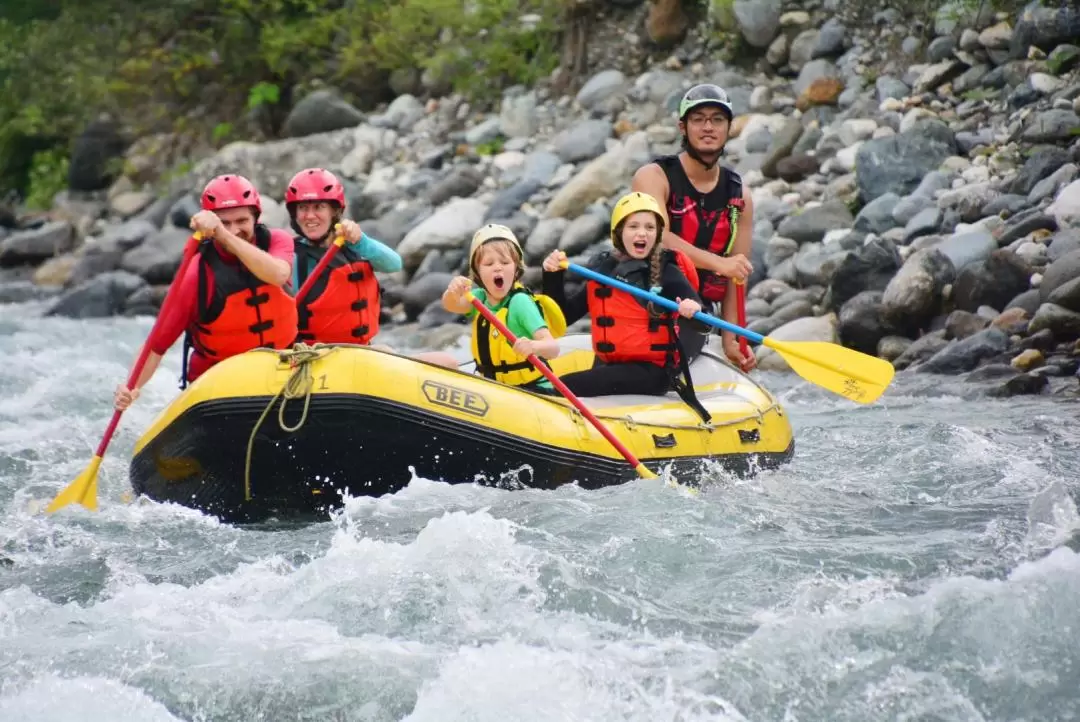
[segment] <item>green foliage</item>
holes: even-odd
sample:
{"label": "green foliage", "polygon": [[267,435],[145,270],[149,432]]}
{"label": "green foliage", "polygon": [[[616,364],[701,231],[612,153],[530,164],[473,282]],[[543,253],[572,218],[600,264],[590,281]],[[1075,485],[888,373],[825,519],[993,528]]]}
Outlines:
{"label": "green foliage", "polygon": [[60,148],[36,152],[31,162],[26,203],[29,208],[44,209],[50,207],[56,194],[66,187],[69,165],[69,160],[66,154]]}
{"label": "green foliage", "polygon": [[859,197],[857,193],[853,193],[844,201],[853,217],[858,215],[864,206],[860,201]]}
{"label": "green foliage", "polygon": [[710,19],[716,28],[725,31],[738,31],[738,27],[734,12],[734,0],[709,0],[708,13]]}
{"label": "green foliage", "polygon": [[233,134],[234,130],[233,124],[226,121],[224,121],[217,124],[212,131],[212,142],[216,145],[221,145]]}
{"label": "green foliage", "polygon": [[1062,75],[1067,68],[1072,66],[1076,60],[1077,54],[1075,50],[1065,49],[1065,46],[1061,46],[1049,55],[1046,62],[1048,72],[1056,76]]}
{"label": "green foliage", "polygon": [[272,105],[278,103],[280,99],[280,90],[278,86],[272,83],[264,82],[259,82],[252,86],[249,92],[247,104],[248,110],[255,110],[265,105]]}
{"label": "green foliage", "polygon": [[497,155],[502,152],[504,146],[504,142],[502,138],[496,138],[496,139],[477,145],[476,150],[477,154],[483,156],[490,156]]}
{"label": "green foliage", "polygon": [[453,88],[479,100],[496,98],[506,84],[531,83],[553,71],[558,60],[558,27],[565,0],[162,0],[153,4],[138,0],[5,0],[0,3],[0,192],[9,187],[29,193],[32,171],[44,162],[35,153],[70,148],[72,139],[102,110],[120,119],[132,136],[161,131],[192,134],[217,143],[251,136],[257,129],[275,131],[303,91],[321,84],[333,86],[361,108],[391,99],[387,80],[394,69],[417,69],[447,80]]}
{"label": "green foliage", "polygon": [[997,97],[999,94],[997,90],[989,88],[975,88],[965,91],[961,96],[964,100],[973,101],[977,101],[988,100]]}

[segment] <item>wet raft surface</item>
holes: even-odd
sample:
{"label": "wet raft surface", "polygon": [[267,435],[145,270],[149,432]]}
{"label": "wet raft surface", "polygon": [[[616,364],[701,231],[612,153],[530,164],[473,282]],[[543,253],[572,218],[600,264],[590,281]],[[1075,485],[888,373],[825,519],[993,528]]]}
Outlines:
{"label": "wet raft surface", "polygon": [[[514,389],[471,375],[368,349],[338,346],[310,365],[312,395],[305,414],[305,399],[292,399],[283,413],[280,400],[267,407],[293,372],[271,352],[252,353],[220,364],[164,410],[137,445],[130,473],[135,490],[158,501],[174,501],[235,522],[322,517],[339,503],[342,493],[377,496],[401,490],[413,475],[453,483],[484,483],[506,488],[552,489],[571,482],[589,490],[636,479],[635,471],[586,419],[564,400]],[[766,390],[713,355],[702,355],[693,364],[699,399],[710,415],[710,427],[677,396],[613,396],[585,400],[596,416],[648,466],[694,483],[706,459],[742,476],[789,461],[794,442],[784,409]],[[555,365],[559,373],[591,362],[591,355],[573,351]],[[588,346],[588,336],[567,339],[569,348]]]}

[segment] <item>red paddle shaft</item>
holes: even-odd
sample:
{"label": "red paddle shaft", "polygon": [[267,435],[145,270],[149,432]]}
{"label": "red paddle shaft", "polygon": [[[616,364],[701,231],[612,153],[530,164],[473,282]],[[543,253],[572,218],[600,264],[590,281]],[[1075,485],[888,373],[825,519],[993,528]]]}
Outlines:
{"label": "red paddle shaft", "polygon": [[307,278],[295,297],[295,300],[298,304],[308,293],[316,280],[321,274],[328,264],[345,242],[344,236],[338,235]]}
{"label": "red paddle shaft", "polygon": [[[144,368],[150,353],[150,342],[163,318],[171,309],[174,302],[173,286],[170,285],[151,330],[132,368],[127,381],[126,387],[130,390],[134,388]],[[123,410],[115,410],[94,455],[100,457],[104,455],[111,441],[123,413]],[[182,279],[188,265],[193,257],[203,236],[197,231],[188,242],[184,249],[181,266],[174,277],[175,280]]]}
{"label": "red paddle shaft", "polygon": [[[592,413],[535,354],[530,354],[527,358],[559,391],[569,402],[575,406],[619,453],[643,476],[650,477],[654,476]],[[499,318],[479,300],[470,293],[467,297],[472,305],[501,333],[512,346],[518,340]]]}
{"label": "red paddle shaft", "polygon": [[[745,283],[740,282],[736,282],[737,304],[738,325],[744,327],[746,326],[746,312],[745,305],[746,287]],[[747,339],[743,336],[739,336],[740,351],[746,357],[749,352],[749,345]]]}

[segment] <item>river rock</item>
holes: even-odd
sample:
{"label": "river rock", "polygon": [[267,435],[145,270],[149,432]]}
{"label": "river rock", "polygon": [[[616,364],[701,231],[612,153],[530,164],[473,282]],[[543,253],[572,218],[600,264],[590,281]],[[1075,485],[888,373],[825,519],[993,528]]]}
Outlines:
{"label": "river rock", "polygon": [[306,136],[348,128],[352,128],[361,124],[364,118],[363,114],[331,89],[318,89],[303,97],[291,110],[284,123],[282,133],[286,137]]}
{"label": "river rock", "polygon": [[578,162],[595,158],[606,152],[607,139],[612,136],[612,125],[605,120],[587,119],[565,130],[553,140],[555,152],[563,162]]}
{"label": "river rock", "polygon": [[1008,347],[1008,336],[999,329],[991,327],[960,340],[951,341],[946,346],[916,368],[917,373],[956,374],[973,370],[981,361],[1003,354]]}
{"label": "river rock", "polygon": [[1005,309],[1010,301],[1028,288],[1031,271],[1027,264],[1006,249],[991,252],[987,258],[967,264],[962,268],[953,284],[952,299],[957,308],[972,312],[983,306]]}
{"label": "river rock", "polygon": [[990,232],[984,228],[977,227],[971,230],[958,232],[936,245],[937,250],[950,260],[954,268],[961,270],[969,264],[982,261],[989,257],[998,247],[998,242]]}
{"label": "river rock", "polygon": [[1055,217],[1059,225],[1065,225],[1080,226],[1080,180],[1075,180],[1062,188],[1053,202],[1047,207],[1046,212]]}
{"label": "river rock", "polygon": [[945,321],[944,327],[946,334],[946,339],[962,339],[971,336],[987,327],[991,323],[987,319],[967,311],[958,309],[950,312]]}
{"label": "river rock", "polygon": [[886,319],[899,328],[910,329],[922,328],[940,309],[942,292],[947,284],[952,283],[955,277],[955,269],[949,258],[937,250],[932,248],[918,251],[910,256],[889,283],[883,294],[882,302]]}
{"label": "river rock", "polygon": [[1065,254],[1054,261],[1046,268],[1039,286],[1042,301],[1047,301],[1050,295],[1060,286],[1075,278],[1080,278],[1080,249]]}
{"label": "river rock", "polygon": [[407,321],[414,321],[433,303],[438,302],[454,275],[446,272],[432,272],[415,279],[407,285],[402,294],[402,299]]}
{"label": "river rock", "polygon": [[[789,322],[770,332],[770,337],[779,341],[815,341],[836,343],[838,339],[838,319],[836,315],[831,313],[825,316],[800,318]],[[790,367],[773,349],[760,347],[755,351],[758,362],[758,368],[763,370],[790,371]]]}
{"label": "river rock", "polygon": [[845,303],[839,312],[839,341],[845,346],[872,355],[876,354],[880,341],[894,332],[892,325],[887,322],[883,313],[882,292],[874,290],[860,292]]}
{"label": "river rock", "polygon": [[902,264],[900,256],[894,244],[887,240],[878,238],[871,241],[845,257],[836,268],[830,280],[828,294],[828,305],[832,308],[839,308],[856,295],[865,291],[883,291]]}
{"label": "river rock", "polygon": [[54,256],[73,250],[76,241],[74,228],[71,223],[64,221],[56,221],[43,224],[36,228],[15,232],[0,240],[0,267],[10,267],[22,265],[37,265]]}
{"label": "river rock", "polygon": [[120,268],[124,271],[141,277],[151,284],[170,283],[181,263],[184,248],[190,236],[190,231],[173,227],[166,227],[146,238],[144,242],[123,254],[120,261]]}
{"label": "river rock", "polygon": [[856,171],[860,199],[866,203],[889,192],[903,196],[915,190],[927,174],[938,168],[944,160],[956,153],[955,135],[948,125],[938,120],[928,119],[918,122],[911,130],[890,137],[867,141],[860,147],[856,157]]}
{"label": "river rock", "polygon": [[1072,341],[1080,337],[1080,313],[1068,309],[1053,303],[1042,303],[1029,324],[1028,331],[1033,334],[1045,329],[1049,330],[1053,335],[1055,339]]}
{"label": "river rock", "polygon": [[897,225],[893,217],[893,211],[902,198],[895,193],[888,192],[867,203],[860,211],[854,220],[853,226],[855,230],[871,233],[882,234],[889,230]]}
{"label": "river rock", "polygon": [[79,285],[57,298],[46,312],[46,316],[60,316],[83,319],[88,318],[102,318],[120,314],[124,309],[127,298],[146,285],[146,281],[138,276],[121,270],[108,272],[93,278]]}
{"label": "river rock", "polygon": [[472,197],[451,200],[406,234],[396,249],[401,256],[406,268],[416,268],[430,250],[458,248],[467,244],[476,230],[483,224],[487,206],[484,202]]}
{"label": "river rock", "polygon": [[743,38],[750,46],[761,49],[768,48],[777,35],[782,8],[781,0],[735,0],[732,5],[733,13]]}
{"label": "river rock", "polygon": [[556,193],[548,204],[546,217],[563,217],[572,219],[584,212],[587,206],[600,198],[613,195],[626,181],[636,168],[648,159],[648,143],[647,134],[639,132],[632,134],[621,143],[590,162]]}
{"label": "river rock", "polygon": [[1057,286],[1048,296],[1047,299],[1048,303],[1054,304],[1075,312],[1080,312],[1080,276]]}
{"label": "river rock", "polygon": [[781,236],[792,239],[801,244],[820,242],[828,231],[840,228],[849,228],[853,226],[854,219],[846,205],[838,201],[830,201],[814,207],[808,208],[800,213],[788,216],[777,229],[777,233]]}

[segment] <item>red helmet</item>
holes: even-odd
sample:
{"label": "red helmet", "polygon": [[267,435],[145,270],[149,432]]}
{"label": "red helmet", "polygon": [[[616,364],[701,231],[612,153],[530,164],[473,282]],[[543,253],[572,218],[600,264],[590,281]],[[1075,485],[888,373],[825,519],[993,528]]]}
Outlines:
{"label": "red helmet", "polygon": [[209,181],[202,194],[201,203],[202,209],[212,211],[243,207],[254,207],[257,217],[261,212],[261,200],[258,192],[254,185],[243,176],[230,174],[218,176]]}
{"label": "red helmet", "polygon": [[334,174],[322,168],[308,168],[297,173],[289,182],[285,197],[285,203],[288,208],[292,203],[315,201],[327,201],[336,202],[342,210],[346,204],[344,187]]}

